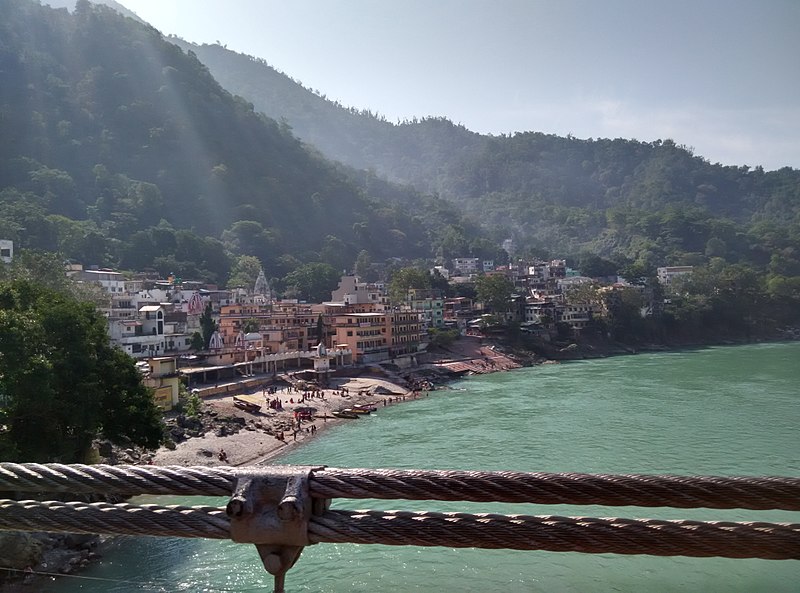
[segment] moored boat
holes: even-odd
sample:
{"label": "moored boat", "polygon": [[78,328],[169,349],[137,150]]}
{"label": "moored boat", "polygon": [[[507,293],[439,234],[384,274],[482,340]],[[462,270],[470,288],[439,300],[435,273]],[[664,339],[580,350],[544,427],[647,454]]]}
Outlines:
{"label": "moored boat", "polygon": [[375,412],[379,409],[377,407],[371,404],[355,404],[350,408],[357,413],[365,413]]}
{"label": "moored boat", "polygon": [[350,409],[343,410],[330,412],[333,416],[338,418],[353,419],[357,419],[361,416]]}

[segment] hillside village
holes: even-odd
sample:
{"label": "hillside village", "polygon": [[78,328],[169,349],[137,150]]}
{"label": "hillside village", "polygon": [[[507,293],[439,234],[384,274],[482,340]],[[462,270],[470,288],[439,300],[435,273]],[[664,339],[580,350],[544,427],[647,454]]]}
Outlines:
{"label": "hillside village", "polygon": [[[504,311],[492,310],[487,304],[466,296],[446,297],[441,289],[408,289],[403,302],[391,302],[386,283],[362,281],[357,275],[343,275],[328,302],[316,303],[276,298],[262,271],[253,286],[225,290],[211,284],[143,273],[128,275],[109,269],[84,268],[79,264],[68,264],[66,273],[74,281],[100,287],[104,302],[99,308],[107,319],[110,342],[137,360],[161,408],[169,409],[177,403],[179,379],[205,396],[221,392],[220,384],[312,368],[319,378],[336,369],[389,362],[401,369],[415,368],[436,332],[450,332],[451,337],[467,335],[480,336],[497,329],[497,324],[516,323],[522,332],[547,342],[567,332],[575,338],[594,320],[607,314],[606,306],[612,299],[592,300],[574,289],[582,285],[601,286],[607,297],[619,291],[634,291],[641,294],[643,316],[653,312],[652,289],[631,285],[619,277],[587,278],[567,266],[565,260],[521,260],[497,267],[493,261],[464,257],[453,259],[451,266],[437,266],[429,271],[445,278],[450,286],[473,285],[478,277],[501,277],[514,287]],[[659,268],[660,281],[667,285],[674,276],[691,272],[691,267]]]}

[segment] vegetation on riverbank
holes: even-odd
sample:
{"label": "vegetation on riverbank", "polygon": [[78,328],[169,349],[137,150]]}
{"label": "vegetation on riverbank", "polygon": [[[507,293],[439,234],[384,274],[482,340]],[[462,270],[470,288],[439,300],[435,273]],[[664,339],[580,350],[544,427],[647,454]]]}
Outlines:
{"label": "vegetation on riverbank", "polygon": [[56,460],[72,463],[85,461],[94,438],[101,432],[109,439],[154,448],[158,446],[162,437],[161,415],[132,360],[126,353],[109,345],[106,320],[91,303],[79,301],[65,293],[46,288],[29,280],[14,280],[0,283],[0,333],[3,337],[0,347],[0,393],[4,397],[0,413],[0,458],[6,461],[49,462]]}

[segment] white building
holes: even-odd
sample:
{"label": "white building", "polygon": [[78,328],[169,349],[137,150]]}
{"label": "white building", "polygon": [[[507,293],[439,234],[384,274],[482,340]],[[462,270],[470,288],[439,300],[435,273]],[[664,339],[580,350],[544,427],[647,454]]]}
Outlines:
{"label": "white building", "polygon": [[430,271],[431,275],[438,272],[443,278],[448,279],[450,278],[450,273],[447,269],[447,268],[443,266],[438,265],[433,267]]}
{"label": "white building", "polygon": [[479,258],[453,258],[453,267],[455,271],[459,272],[459,275],[465,275],[476,274],[478,271],[479,262],[480,262]]}
{"label": "white building", "polygon": [[14,249],[13,241],[0,239],[0,261],[3,261],[5,263],[10,263],[13,259],[13,247]]}
{"label": "white building", "polygon": [[119,319],[109,319],[109,333],[111,342],[135,358],[141,358],[161,356],[168,352],[182,352],[190,350],[191,334],[178,332],[178,323],[166,321],[164,308],[160,305],[146,305],[139,308],[137,318]]}
{"label": "white building", "polygon": [[342,276],[336,290],[331,293],[331,302],[350,304],[350,305],[371,303],[377,305],[377,309],[388,308],[389,303],[385,288],[385,284],[381,283],[371,283],[361,282],[357,276]]}
{"label": "white building", "polygon": [[661,267],[657,268],[657,276],[661,284],[665,286],[669,286],[675,278],[687,275],[691,273],[693,269],[693,266],[670,266],[666,267]]}
{"label": "white building", "polygon": [[108,269],[101,269],[97,270],[83,270],[75,272],[72,277],[76,280],[99,285],[105,290],[112,295],[126,293],[126,280],[122,274]]}

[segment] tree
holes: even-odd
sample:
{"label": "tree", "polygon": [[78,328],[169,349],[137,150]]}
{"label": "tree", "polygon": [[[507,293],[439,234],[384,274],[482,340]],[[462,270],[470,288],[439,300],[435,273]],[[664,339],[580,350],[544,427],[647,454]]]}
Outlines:
{"label": "tree", "polygon": [[298,298],[310,302],[319,303],[330,299],[331,293],[336,287],[340,277],[336,270],[328,264],[317,262],[303,265],[287,275],[284,279],[288,294],[293,294]]}
{"label": "tree", "polygon": [[199,350],[203,350],[204,346],[203,335],[199,332],[194,332],[191,337],[191,349],[196,351]]}
{"label": "tree", "polygon": [[352,260],[352,252],[348,246],[340,239],[335,236],[329,235],[325,238],[323,246],[320,252],[320,257],[324,263],[331,265],[335,270],[342,270],[349,267],[349,265]]}
{"label": "tree", "polygon": [[55,291],[66,292],[75,290],[74,285],[65,275],[63,258],[56,254],[27,249],[16,254],[11,264],[0,265],[0,281],[21,280],[30,280]]}
{"label": "tree", "polygon": [[406,301],[409,289],[426,289],[431,287],[431,281],[430,274],[425,269],[410,267],[405,267],[393,273],[389,282],[388,291],[390,301],[395,305]]}
{"label": "tree", "polygon": [[565,299],[567,303],[573,305],[586,304],[595,305],[598,309],[603,307],[604,302],[597,285],[591,282],[583,282],[572,286],[567,289],[565,293]]}
{"label": "tree", "polygon": [[149,389],[144,386],[133,359],[120,350],[109,346],[105,318],[89,303],[80,302],[68,294],[47,288],[27,280],[16,280],[0,284],[0,391],[3,401],[0,417],[0,454],[4,460],[35,462],[81,462],[85,460],[92,441],[100,433],[115,442],[127,441],[149,448],[157,448],[162,436],[161,416]]}
{"label": "tree", "polygon": [[607,328],[613,339],[624,342],[634,342],[646,337],[646,325],[642,315],[642,310],[645,304],[642,292],[633,287],[621,287],[605,292],[605,306],[607,313]]}
{"label": "tree", "polygon": [[431,346],[446,347],[450,345],[459,338],[460,334],[459,330],[455,329],[448,329],[430,328],[428,330]]}
{"label": "tree", "polygon": [[578,267],[582,275],[590,277],[596,277],[613,276],[617,274],[618,265],[613,262],[602,258],[594,254],[583,254],[578,261]]}
{"label": "tree", "polygon": [[354,267],[355,275],[359,276],[364,281],[370,282],[374,280],[372,272],[372,263],[369,251],[361,250],[358,255]]}
{"label": "tree", "polygon": [[482,302],[492,311],[496,313],[501,313],[509,311],[511,306],[511,295],[514,290],[514,285],[505,276],[495,274],[477,277],[475,282],[477,295],[477,299]]}
{"label": "tree", "polygon": [[256,257],[252,255],[241,255],[236,260],[231,269],[231,276],[228,280],[228,288],[236,288],[242,286],[250,290],[255,286],[256,280],[261,269],[261,261]]}
{"label": "tree", "polygon": [[316,332],[317,338],[319,343],[323,343],[325,338],[325,329],[323,315],[319,313],[317,321]]}
{"label": "tree", "polygon": [[212,307],[211,303],[207,303],[205,310],[201,315],[199,321],[201,328],[203,344],[203,348],[207,349],[209,345],[212,334],[216,331],[217,325],[212,316]]}

